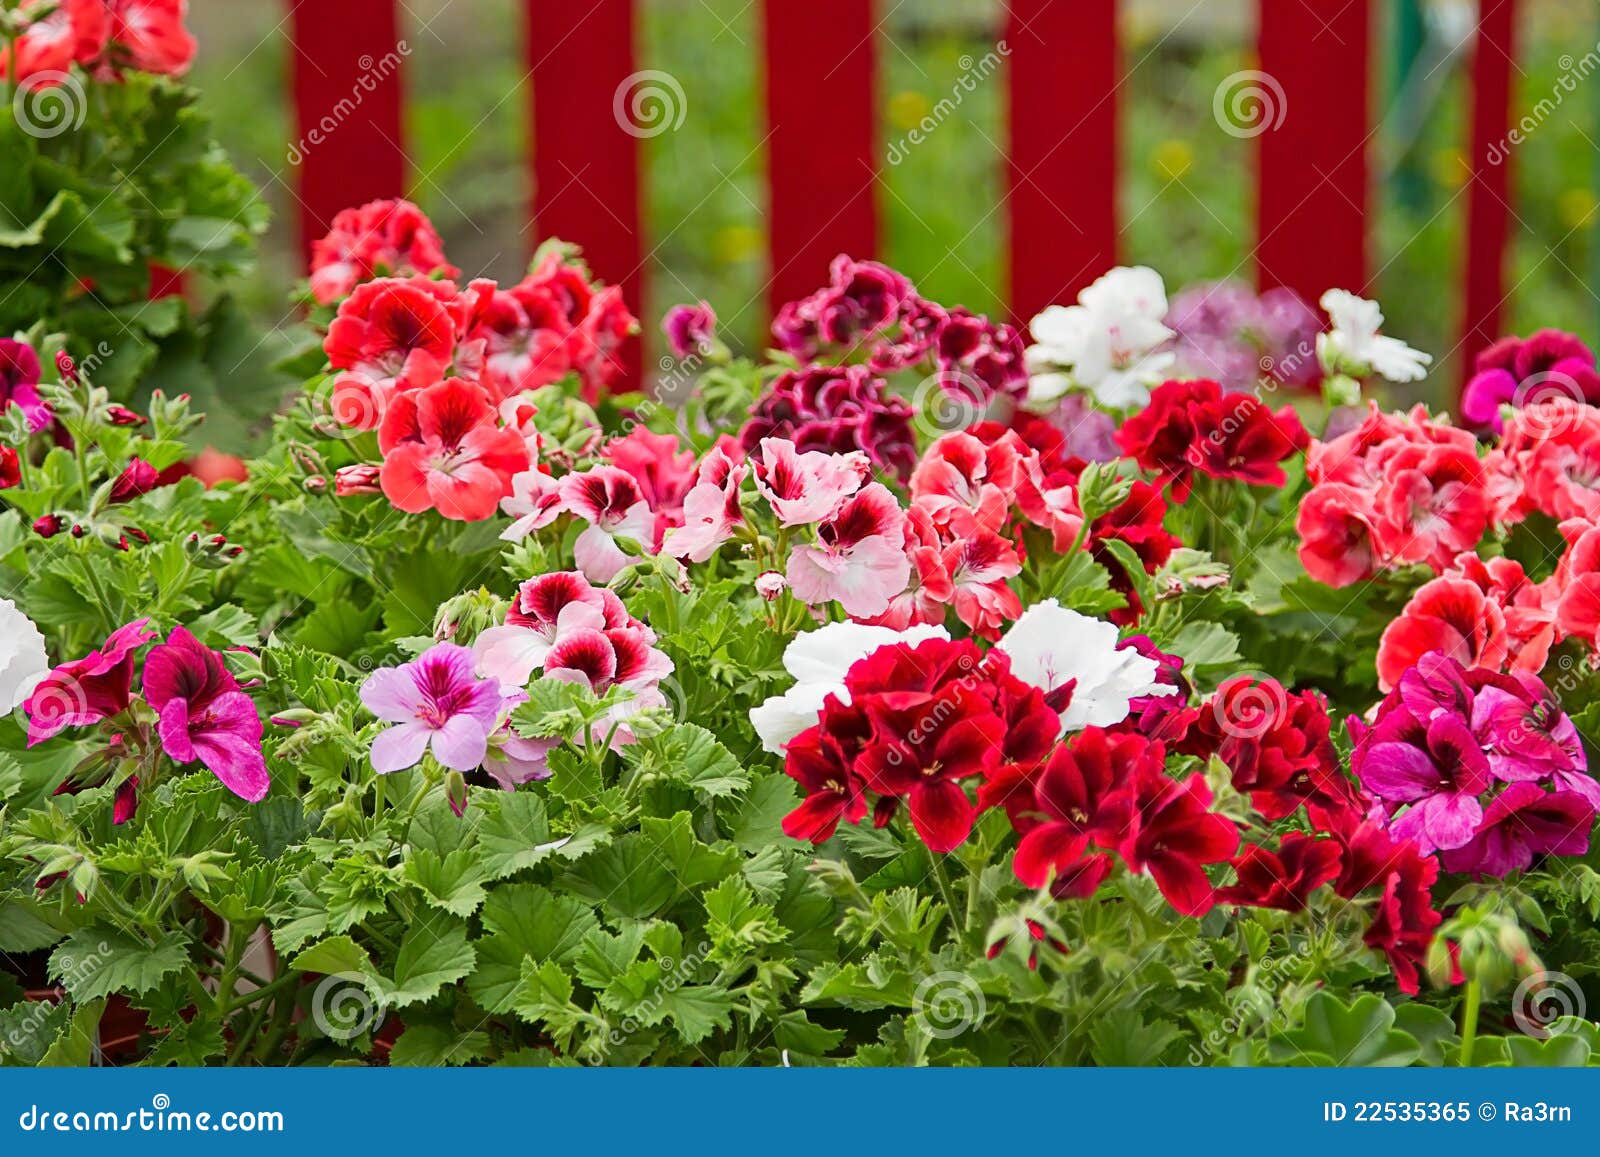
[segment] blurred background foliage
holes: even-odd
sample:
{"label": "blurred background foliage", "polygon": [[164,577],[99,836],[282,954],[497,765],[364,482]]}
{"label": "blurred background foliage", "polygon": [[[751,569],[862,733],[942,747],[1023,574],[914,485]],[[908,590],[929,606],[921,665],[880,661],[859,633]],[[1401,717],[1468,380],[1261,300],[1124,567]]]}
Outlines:
{"label": "blurred background foliage", "polygon": [[[639,67],[670,71],[687,92],[688,116],[679,130],[644,142],[651,300],[635,304],[657,353],[655,322],[675,301],[706,297],[719,309],[734,345],[760,350],[766,321],[759,6],[750,0],[643,0]],[[1195,280],[1252,276],[1252,148],[1216,128],[1211,97],[1224,76],[1252,66],[1254,0],[1124,0],[1123,260],[1156,265],[1172,289]],[[439,223],[452,259],[468,273],[516,279],[537,240],[530,227],[529,119],[519,0],[406,0],[408,131],[414,161],[411,194]],[[1422,348],[1447,356],[1459,325],[1467,168],[1462,151],[1471,98],[1464,54],[1433,68],[1422,100],[1395,102],[1398,0],[1375,4],[1378,206],[1372,256],[1391,331]],[[1004,283],[1001,193],[1004,91],[996,74],[898,166],[885,166],[880,194],[888,259],[937,301],[997,312]],[[280,6],[255,0],[206,0],[192,9],[201,51],[193,76],[234,159],[261,184],[276,213],[257,274],[235,290],[262,326],[277,329],[293,320],[286,290],[303,271],[293,229],[296,208],[285,148],[290,135],[287,26]],[[1518,332],[1553,324],[1595,339],[1600,303],[1589,284],[1600,220],[1600,79],[1590,78],[1515,151],[1516,192],[1509,323]],[[1003,32],[1000,0],[884,0],[879,134],[887,147],[952,89],[962,74],[961,57],[983,57]],[[1600,7],[1592,0],[1526,0],[1516,83],[1521,110],[1551,95],[1562,72],[1600,43]],[[1476,1],[1432,0],[1435,21],[1471,20]],[[1443,403],[1458,368],[1446,363],[1431,382]]]}

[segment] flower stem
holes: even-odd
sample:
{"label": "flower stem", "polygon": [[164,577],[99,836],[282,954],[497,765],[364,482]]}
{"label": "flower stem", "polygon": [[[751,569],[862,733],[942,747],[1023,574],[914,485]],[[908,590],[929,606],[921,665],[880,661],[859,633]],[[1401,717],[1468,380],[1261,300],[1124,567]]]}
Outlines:
{"label": "flower stem", "polygon": [[966,929],[963,923],[958,923],[958,908],[954,901],[952,889],[945,865],[945,855],[934,853],[932,857],[932,873],[938,887],[941,897],[950,919],[958,941],[964,939]]}
{"label": "flower stem", "polygon": [[1458,1060],[1460,1067],[1471,1067],[1477,1032],[1481,999],[1481,982],[1475,978],[1467,982],[1465,990],[1461,1030],[1461,1043]]}

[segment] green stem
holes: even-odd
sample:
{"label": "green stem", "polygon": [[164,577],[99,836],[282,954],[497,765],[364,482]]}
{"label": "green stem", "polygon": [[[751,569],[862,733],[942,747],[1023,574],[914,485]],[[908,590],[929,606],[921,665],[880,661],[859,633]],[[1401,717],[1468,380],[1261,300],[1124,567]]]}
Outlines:
{"label": "green stem", "polygon": [[1458,1062],[1461,1067],[1471,1067],[1477,1032],[1481,1000],[1481,982],[1473,978],[1466,983],[1461,1030],[1461,1043]]}
{"label": "green stem", "polygon": [[933,875],[955,932],[957,941],[965,939],[965,926],[957,923],[959,910],[954,902],[952,889],[945,866],[945,856],[940,854],[932,854],[932,866]]}

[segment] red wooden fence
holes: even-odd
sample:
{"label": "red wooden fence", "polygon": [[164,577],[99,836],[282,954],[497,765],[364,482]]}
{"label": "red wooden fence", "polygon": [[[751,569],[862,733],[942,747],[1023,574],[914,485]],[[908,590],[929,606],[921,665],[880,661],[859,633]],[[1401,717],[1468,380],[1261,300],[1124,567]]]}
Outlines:
{"label": "red wooden fence", "polygon": [[[1021,321],[1049,303],[1065,301],[1119,258],[1118,151],[1123,63],[1119,54],[1116,0],[1007,0],[1004,39],[1009,114],[1007,196],[1010,312]],[[1277,119],[1258,136],[1256,258],[1261,285],[1288,285],[1313,298],[1324,288],[1370,289],[1373,0],[1348,0],[1342,5],[1260,0],[1258,55]],[[881,12],[873,0],[762,0],[771,303],[798,297],[821,283],[833,254],[871,255],[880,249],[876,189],[882,158],[875,107]],[[620,124],[615,102],[641,66],[635,38],[636,0],[526,0],[525,46],[533,92],[533,208],[537,236],[558,235],[583,245],[596,275],[621,285],[637,309],[650,255],[641,199],[639,135]],[[1509,127],[1517,0],[1481,0],[1474,60],[1462,347],[1468,356],[1499,333],[1511,215],[1509,163],[1493,164],[1491,147]],[[304,140],[403,38],[396,0],[290,0],[297,131]],[[302,238],[310,244],[341,207],[406,191],[402,78],[394,75],[364,95],[357,109],[340,120],[334,146],[306,150],[299,181]]]}

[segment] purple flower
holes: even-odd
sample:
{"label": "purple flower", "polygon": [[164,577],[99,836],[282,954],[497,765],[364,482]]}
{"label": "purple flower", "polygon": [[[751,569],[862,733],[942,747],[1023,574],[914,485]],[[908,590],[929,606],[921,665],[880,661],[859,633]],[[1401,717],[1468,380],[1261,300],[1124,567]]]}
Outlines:
{"label": "purple flower", "polygon": [[804,360],[812,360],[824,346],[850,347],[862,339],[872,339],[893,327],[911,303],[918,300],[910,281],[897,271],[874,261],[857,261],[841,253],[830,265],[830,284],[803,299],[782,306],[772,324],[773,333],[780,347]]}
{"label": "purple flower", "polygon": [[1234,391],[1252,391],[1264,378],[1297,390],[1315,386],[1322,376],[1316,353],[1316,336],[1324,328],[1319,314],[1294,291],[1278,287],[1259,295],[1242,282],[1226,281],[1189,286],[1175,297],[1164,323],[1177,334],[1175,348],[1179,369],[1186,374],[1219,381]]}
{"label": "purple flower", "polygon": [[414,767],[429,750],[442,766],[464,773],[482,766],[488,753],[489,737],[499,726],[503,698],[498,679],[476,677],[471,649],[449,643],[440,643],[407,664],[375,671],[360,688],[361,701],[378,719],[394,724],[375,738],[371,755],[374,770],[382,775]]}
{"label": "purple flower", "polygon": [[662,327],[674,355],[680,359],[685,359],[696,353],[705,353],[715,340],[717,320],[716,314],[709,303],[703,300],[696,305],[682,304],[672,307],[665,316]]}
{"label": "purple flower", "polygon": [[7,338],[0,338],[0,411],[13,403],[23,411],[30,430],[36,433],[50,426],[53,416],[48,406],[36,392],[41,376],[41,365],[35,350],[25,343]]}
{"label": "purple flower", "polygon": [[[262,725],[254,704],[225,666],[221,654],[203,645],[181,625],[173,629],[166,642],[151,649],[144,664],[143,687],[145,699],[159,714],[158,733],[164,751],[178,765],[199,760],[234,794],[252,803],[266,796],[271,784],[262,751]],[[126,806],[130,814],[133,806],[131,791]],[[118,808],[125,806],[119,796]]]}
{"label": "purple flower", "polygon": [[1364,739],[1356,770],[1364,786],[1386,804],[1405,808],[1389,825],[1394,838],[1414,839],[1423,853],[1460,847],[1472,839],[1484,816],[1478,796],[1490,787],[1489,762],[1466,723],[1458,717],[1442,714],[1425,723],[1403,709],[1389,714]]}
{"label": "purple flower", "polygon": [[862,450],[875,466],[895,473],[903,479],[908,478],[918,459],[910,405],[903,399],[888,394],[886,383],[861,364],[841,367],[814,366],[780,375],[751,409],[751,416],[741,431],[740,440],[747,452],[753,452],[766,437],[791,440],[799,452],[818,451],[839,454]]}

